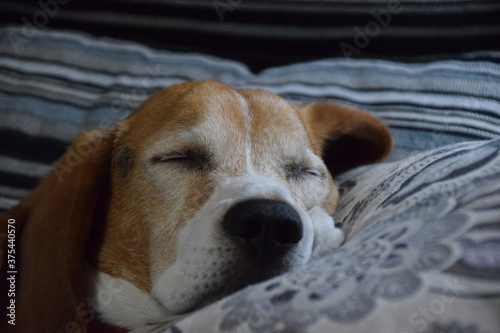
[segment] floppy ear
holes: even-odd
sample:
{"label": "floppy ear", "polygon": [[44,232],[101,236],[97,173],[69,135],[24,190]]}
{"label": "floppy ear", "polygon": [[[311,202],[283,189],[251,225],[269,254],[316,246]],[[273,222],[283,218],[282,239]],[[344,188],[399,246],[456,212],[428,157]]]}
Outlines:
{"label": "floppy ear", "polygon": [[373,163],[381,160],[389,154],[392,148],[392,137],[387,127],[376,118],[366,113],[348,107],[330,103],[318,103],[302,107],[299,113],[303,121],[316,154],[322,156],[330,172],[334,176],[358,166]]}
{"label": "floppy ear", "polygon": [[[0,233],[8,233],[9,224],[14,226],[16,235],[15,242],[8,242],[8,238],[0,238],[0,249],[4,258],[3,274],[11,275],[6,271],[17,271],[16,278],[15,298],[5,299],[8,293],[3,288],[0,297],[5,306],[15,299],[15,326],[5,323],[11,319],[3,314],[0,332],[73,332],[80,328],[81,332],[85,332],[86,321],[92,320],[94,316],[86,302],[87,292],[85,264],[87,241],[91,230],[103,212],[97,210],[103,200],[107,200],[107,191],[112,147],[113,143],[112,131],[95,130],[81,135],[72,144],[66,153],[55,163],[55,167],[30,194],[26,199],[6,213],[0,219]],[[15,266],[6,265],[7,245],[16,244],[8,249],[15,249]],[[7,279],[2,276],[2,282]]]}

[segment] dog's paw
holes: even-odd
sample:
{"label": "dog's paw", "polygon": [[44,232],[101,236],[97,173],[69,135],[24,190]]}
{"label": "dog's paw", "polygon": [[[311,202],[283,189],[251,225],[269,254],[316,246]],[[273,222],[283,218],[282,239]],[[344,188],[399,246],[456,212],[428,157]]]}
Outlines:
{"label": "dog's paw", "polygon": [[329,253],[340,246],[344,240],[344,234],[342,230],[336,227],[333,218],[326,213],[321,207],[315,207],[308,211],[314,230],[313,257],[317,257]]}

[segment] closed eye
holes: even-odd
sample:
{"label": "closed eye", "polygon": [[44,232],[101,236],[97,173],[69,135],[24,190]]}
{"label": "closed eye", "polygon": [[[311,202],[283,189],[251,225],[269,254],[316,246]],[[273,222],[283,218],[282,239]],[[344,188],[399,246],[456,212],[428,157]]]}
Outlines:
{"label": "closed eye", "polygon": [[316,169],[312,168],[307,168],[302,170],[303,172],[313,176],[320,177],[324,177],[325,175],[324,173]]}
{"label": "closed eye", "polygon": [[170,152],[153,156],[151,159],[151,164],[168,164],[185,169],[191,171],[204,171],[210,167],[211,161],[209,154],[205,150],[201,149],[192,148],[186,150]]}
{"label": "closed eye", "polygon": [[308,176],[312,176],[321,178],[325,178],[325,173],[313,167],[307,167],[304,163],[298,162],[294,162],[287,164],[284,168],[288,179],[301,180],[305,179]]}
{"label": "closed eye", "polygon": [[174,152],[176,153],[172,153],[161,155],[153,156],[151,160],[153,164],[161,163],[180,162],[184,160],[188,160],[190,157],[186,155],[182,155],[182,153],[180,153]]}

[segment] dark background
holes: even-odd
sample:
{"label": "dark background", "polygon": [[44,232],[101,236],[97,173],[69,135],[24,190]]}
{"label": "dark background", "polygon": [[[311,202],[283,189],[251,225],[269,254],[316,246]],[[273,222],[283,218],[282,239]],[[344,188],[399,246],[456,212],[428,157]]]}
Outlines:
{"label": "dark background", "polygon": [[[37,28],[48,27],[84,31],[96,36],[105,36],[138,41],[160,49],[175,51],[198,52],[243,61],[254,71],[273,66],[327,57],[346,56],[339,45],[362,46],[358,52],[352,52],[351,57],[367,57],[410,60],[424,60],[422,56],[431,57],[482,50],[500,50],[500,1],[412,1],[404,0],[382,1],[371,0],[344,2],[325,0],[321,1],[265,0],[195,0],[189,1],[167,0],[96,0],[85,1],[71,0],[1,0],[0,5],[0,21],[4,24],[32,25]],[[372,36],[366,35],[366,29],[371,29]],[[383,25],[375,19],[378,14]],[[396,9],[391,13],[389,5]]]}

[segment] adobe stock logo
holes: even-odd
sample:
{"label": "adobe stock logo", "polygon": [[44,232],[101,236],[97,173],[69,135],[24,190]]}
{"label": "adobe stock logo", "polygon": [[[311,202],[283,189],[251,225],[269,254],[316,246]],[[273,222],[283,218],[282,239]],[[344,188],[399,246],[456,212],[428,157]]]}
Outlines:
{"label": "adobe stock logo", "polygon": [[363,29],[358,26],[354,27],[355,34],[353,42],[354,45],[344,42],[340,43],[339,46],[343,53],[344,57],[349,57],[355,53],[358,54],[362,52],[360,51],[369,45],[373,38],[377,37],[381,33],[382,29],[387,27],[390,23],[393,15],[398,15],[401,11],[400,4],[400,0],[388,0],[386,8],[379,11],[371,11],[370,13],[374,20],[369,21],[364,27]]}

